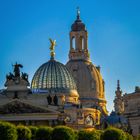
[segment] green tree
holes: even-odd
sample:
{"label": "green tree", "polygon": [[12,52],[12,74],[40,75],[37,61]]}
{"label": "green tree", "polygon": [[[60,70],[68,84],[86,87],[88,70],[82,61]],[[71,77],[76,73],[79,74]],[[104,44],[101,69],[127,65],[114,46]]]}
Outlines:
{"label": "green tree", "polygon": [[80,130],[78,134],[78,140],[100,140],[100,137],[101,133],[95,130],[91,131],[84,130]]}
{"label": "green tree", "polygon": [[102,137],[103,140],[126,140],[126,136],[124,131],[116,128],[110,127],[106,129],[103,134]]}
{"label": "green tree", "polygon": [[27,127],[22,125],[18,125],[17,128],[18,139],[16,140],[30,140],[31,138],[31,130]]}
{"label": "green tree", "polygon": [[126,137],[126,140],[133,140],[133,136],[128,133],[125,133]]}
{"label": "green tree", "polygon": [[17,134],[16,127],[13,125],[7,122],[0,122],[0,140],[17,140]]}
{"label": "green tree", "polygon": [[75,136],[75,140],[78,140],[78,135],[79,131],[78,130],[74,130]]}
{"label": "green tree", "polygon": [[52,130],[54,130],[50,127],[42,126],[38,128],[36,134],[36,139],[34,140],[51,140]]}
{"label": "green tree", "polygon": [[34,126],[30,126],[28,127],[31,131],[31,140],[36,140],[36,135],[38,128],[39,127]]}
{"label": "green tree", "polygon": [[136,139],[136,140],[140,140],[140,134],[139,134]]}
{"label": "green tree", "polygon": [[52,140],[75,140],[75,136],[76,138],[74,130],[71,128],[64,126],[56,126],[53,131],[52,136]]}

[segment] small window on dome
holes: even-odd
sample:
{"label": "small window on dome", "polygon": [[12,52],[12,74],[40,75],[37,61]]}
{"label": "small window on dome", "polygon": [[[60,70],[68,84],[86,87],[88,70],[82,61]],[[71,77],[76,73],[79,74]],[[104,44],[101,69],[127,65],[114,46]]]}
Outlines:
{"label": "small window on dome", "polygon": [[95,80],[91,80],[91,88],[92,90],[96,90],[96,81]]}

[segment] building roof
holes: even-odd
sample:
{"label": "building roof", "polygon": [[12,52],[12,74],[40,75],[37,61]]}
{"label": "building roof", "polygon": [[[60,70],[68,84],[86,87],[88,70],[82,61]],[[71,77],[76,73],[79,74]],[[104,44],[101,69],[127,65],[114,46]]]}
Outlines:
{"label": "building roof", "polygon": [[86,29],[85,25],[80,18],[80,11],[81,10],[77,9],[77,18],[74,23],[73,23],[71,27],[71,31],[86,31]]}
{"label": "building roof", "polygon": [[47,62],[41,65],[37,70],[34,75],[32,80],[31,87],[33,91],[41,92],[58,93],[56,92],[66,93],[70,91],[71,90],[77,90],[75,82],[72,76],[69,71],[66,67],[66,66],[59,62],[53,59],[52,59]]}
{"label": "building roof", "polygon": [[124,116],[120,115],[119,115],[116,113],[115,112],[111,112],[110,116],[108,116],[103,120],[105,121],[109,124],[111,125],[115,125],[119,123],[120,124],[127,124],[128,123],[127,120]]}

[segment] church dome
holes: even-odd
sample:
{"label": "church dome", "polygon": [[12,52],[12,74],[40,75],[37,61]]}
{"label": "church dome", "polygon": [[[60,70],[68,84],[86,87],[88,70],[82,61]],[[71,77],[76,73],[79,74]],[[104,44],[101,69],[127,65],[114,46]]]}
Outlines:
{"label": "church dome", "polygon": [[41,65],[37,70],[34,75],[32,80],[31,87],[33,92],[37,92],[60,93],[71,93],[69,92],[73,91],[72,94],[78,94],[76,89],[76,85],[74,80],[72,76],[66,67],[62,63],[58,62],[53,59],[52,59],[47,62]]}
{"label": "church dome", "polygon": [[100,73],[100,67],[97,67],[90,62],[82,60],[78,60],[76,61],[70,60],[66,65],[67,67],[71,72],[73,76],[74,77],[77,84],[77,89],[81,99],[94,99],[105,100],[104,93],[104,81]]}

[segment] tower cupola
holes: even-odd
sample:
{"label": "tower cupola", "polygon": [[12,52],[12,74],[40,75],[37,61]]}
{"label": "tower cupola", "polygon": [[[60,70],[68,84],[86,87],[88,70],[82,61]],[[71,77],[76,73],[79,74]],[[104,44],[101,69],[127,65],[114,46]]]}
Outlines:
{"label": "tower cupola", "polygon": [[82,23],[82,20],[80,18],[80,11],[78,7],[77,9],[77,18],[74,23],[73,23],[71,27],[71,31],[86,31],[86,28],[84,23]]}
{"label": "tower cupola", "polygon": [[77,12],[77,17],[73,24],[72,23],[70,34],[70,47],[69,56],[70,60],[85,60],[90,61],[89,58],[88,45],[87,46],[88,35],[85,25],[80,18],[80,11],[78,7]]}

